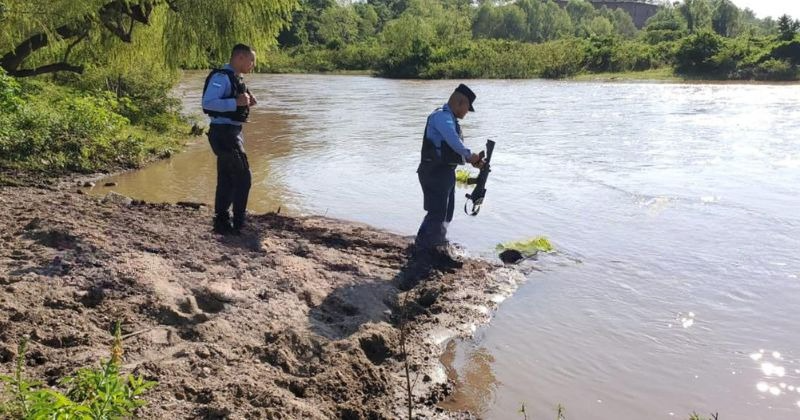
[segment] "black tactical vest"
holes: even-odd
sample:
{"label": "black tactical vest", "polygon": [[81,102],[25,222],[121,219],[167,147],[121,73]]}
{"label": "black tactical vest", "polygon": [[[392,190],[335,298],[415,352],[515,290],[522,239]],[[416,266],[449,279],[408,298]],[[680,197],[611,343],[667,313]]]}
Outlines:
{"label": "black tactical vest", "polygon": [[[442,140],[438,149],[430,139],[426,136],[432,114],[428,118],[423,134],[423,138],[421,152],[421,163],[440,163],[453,166],[464,164],[464,157],[457,153],[448,145],[446,141]],[[456,130],[460,138],[462,137],[461,129],[457,119],[454,118]],[[433,112],[435,113],[443,110],[439,108]],[[440,153],[436,153],[439,149]]]}
{"label": "black tactical vest", "polygon": [[[212,77],[218,73],[225,73],[229,78],[231,86],[231,94],[222,98],[223,99],[237,98],[240,95],[249,92],[242,78],[236,76],[232,70],[222,68],[220,69],[213,69],[207,77],[204,84],[203,93],[204,96]],[[241,122],[247,122],[249,114],[249,106],[237,106],[237,110],[233,111],[221,112],[210,110],[204,108],[203,112],[212,117],[221,117],[228,118],[234,121]]]}

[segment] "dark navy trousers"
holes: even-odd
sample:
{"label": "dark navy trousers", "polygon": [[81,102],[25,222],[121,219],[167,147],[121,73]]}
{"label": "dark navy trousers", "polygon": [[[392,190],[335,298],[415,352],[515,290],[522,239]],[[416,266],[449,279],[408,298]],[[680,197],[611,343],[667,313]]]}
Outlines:
{"label": "dark navy trousers", "polygon": [[446,237],[448,224],[452,221],[455,207],[455,186],[456,182],[455,173],[456,166],[435,162],[422,162],[417,171],[424,198],[424,209],[427,213],[418,231],[415,243],[418,249],[425,250],[448,243]]}
{"label": "dark navy trousers", "polygon": [[239,229],[243,224],[251,183],[251,173],[243,145],[242,126],[223,124],[211,124],[208,135],[209,141],[212,149],[217,158],[217,182],[215,198],[215,204],[216,222],[227,222],[230,218],[229,208],[233,207],[233,225]]}

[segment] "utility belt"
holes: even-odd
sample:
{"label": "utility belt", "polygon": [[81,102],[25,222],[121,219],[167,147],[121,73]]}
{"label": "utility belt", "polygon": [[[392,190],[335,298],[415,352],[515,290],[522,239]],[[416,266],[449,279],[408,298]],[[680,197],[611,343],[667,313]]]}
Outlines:
{"label": "utility belt", "polygon": [[214,123],[209,124],[209,132],[222,133],[229,133],[233,135],[239,135],[242,131],[242,126],[236,124]]}
{"label": "utility belt", "polygon": [[455,167],[459,165],[464,164],[465,160],[462,156],[454,151],[446,142],[442,141],[440,147],[435,147],[432,142],[426,138],[423,142],[430,147],[423,146],[421,161],[422,164],[440,164]]}

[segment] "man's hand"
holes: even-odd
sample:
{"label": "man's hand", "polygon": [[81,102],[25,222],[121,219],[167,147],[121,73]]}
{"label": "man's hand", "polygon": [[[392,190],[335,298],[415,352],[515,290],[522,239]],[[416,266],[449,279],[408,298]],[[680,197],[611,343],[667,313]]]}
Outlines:
{"label": "man's hand", "polygon": [[472,154],[467,160],[467,162],[471,164],[474,167],[479,169],[483,167],[485,163],[481,155],[473,153]]}
{"label": "man's hand", "polygon": [[258,102],[255,97],[252,93],[248,92],[249,98],[250,96],[249,106],[253,106],[257,104]]}
{"label": "man's hand", "polygon": [[236,99],[236,105],[239,106],[250,106],[250,105],[252,98],[250,94],[248,93],[243,93],[245,94],[238,95]]}

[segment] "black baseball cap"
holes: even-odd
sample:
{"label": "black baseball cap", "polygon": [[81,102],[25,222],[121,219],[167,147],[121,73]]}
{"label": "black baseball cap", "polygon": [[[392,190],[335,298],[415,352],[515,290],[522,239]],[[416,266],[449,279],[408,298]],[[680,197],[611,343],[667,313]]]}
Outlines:
{"label": "black baseball cap", "polygon": [[476,99],[476,95],[470,88],[463,84],[459,84],[459,85],[455,90],[455,92],[459,92],[467,97],[470,105],[468,110],[471,112],[475,112],[473,105],[473,103]]}

